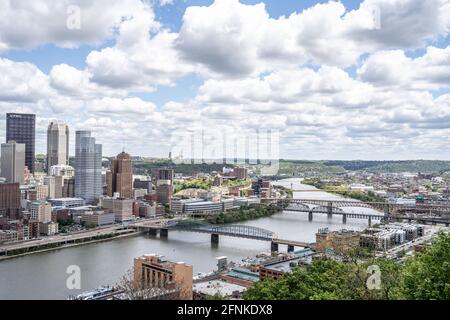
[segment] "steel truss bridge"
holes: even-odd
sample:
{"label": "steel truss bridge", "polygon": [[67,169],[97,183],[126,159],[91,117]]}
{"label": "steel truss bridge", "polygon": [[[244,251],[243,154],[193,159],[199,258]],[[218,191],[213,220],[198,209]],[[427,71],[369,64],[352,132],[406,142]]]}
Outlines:
{"label": "steel truss bridge", "polygon": [[309,243],[290,240],[279,239],[272,231],[256,227],[243,225],[213,225],[205,222],[194,220],[180,220],[178,221],[168,221],[167,223],[156,226],[154,225],[148,226],[142,225],[137,228],[141,231],[147,232],[151,235],[156,236],[159,230],[160,237],[168,237],[169,230],[210,234],[212,243],[218,243],[220,235],[225,236],[272,242],[271,243],[271,251],[278,251],[279,245],[287,245],[288,249],[288,253],[294,251],[295,247],[309,248],[313,245]]}
{"label": "steel truss bridge", "polygon": [[294,199],[272,198],[266,198],[261,201],[268,203],[288,200],[291,203],[329,207],[343,208],[347,207],[364,208],[371,208],[387,214],[392,214],[409,212],[426,214],[441,215],[450,215],[450,204],[426,204],[418,203],[414,205],[402,204],[397,204],[381,202],[366,202],[354,200],[328,200],[306,199]]}
{"label": "steel truss bridge", "polygon": [[407,212],[440,215],[450,215],[450,205],[436,204],[425,204],[417,203],[416,205],[396,204],[381,202],[365,202],[353,200],[325,200],[303,199],[290,199],[290,203],[321,206],[326,207],[344,208],[348,207],[363,208],[371,208],[382,212],[386,214],[390,214],[405,213]]}
{"label": "steel truss bridge", "polygon": [[273,232],[268,230],[256,227],[243,225],[214,225],[207,223],[199,221],[191,220],[184,220],[182,221],[173,221],[167,223],[163,228],[170,230],[184,231],[191,232],[213,234],[242,238],[257,240],[268,241],[272,241],[274,234]]}
{"label": "steel truss bridge", "polygon": [[[314,214],[327,214],[328,216],[341,215],[345,224],[348,218],[359,219],[368,219],[370,224],[372,220],[378,220],[382,221],[389,220],[401,220],[418,221],[422,223],[438,223],[450,225],[450,206],[440,205],[417,204],[416,206],[383,203],[381,202],[365,202],[346,200],[324,200],[302,199],[289,199],[289,204],[284,211],[301,212],[305,212],[309,214],[309,220],[312,221]],[[350,212],[344,208],[369,208],[382,212],[378,213],[364,213]],[[272,198],[271,202],[275,201]]]}

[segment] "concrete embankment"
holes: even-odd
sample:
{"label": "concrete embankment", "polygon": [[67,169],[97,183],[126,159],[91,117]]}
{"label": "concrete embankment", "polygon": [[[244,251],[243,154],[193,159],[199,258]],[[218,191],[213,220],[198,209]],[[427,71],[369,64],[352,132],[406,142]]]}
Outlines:
{"label": "concrete embankment", "polygon": [[96,237],[88,236],[85,238],[79,238],[71,242],[71,240],[52,243],[44,245],[43,247],[48,246],[52,246],[47,248],[37,249],[40,247],[36,245],[32,245],[29,247],[21,247],[19,251],[26,250],[32,250],[27,252],[13,253],[19,249],[13,249],[6,251],[6,255],[0,256],[0,262],[5,260],[12,259],[29,255],[46,252],[63,249],[85,245],[99,243],[128,237],[132,237],[140,235],[141,233],[137,231],[130,231],[128,232],[106,234],[102,236],[109,236],[104,238],[92,239]]}

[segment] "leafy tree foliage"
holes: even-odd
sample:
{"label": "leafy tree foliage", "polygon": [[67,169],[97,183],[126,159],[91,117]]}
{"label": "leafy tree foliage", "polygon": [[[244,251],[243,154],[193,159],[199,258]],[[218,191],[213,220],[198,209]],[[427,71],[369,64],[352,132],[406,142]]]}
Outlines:
{"label": "leafy tree foliage", "polygon": [[402,284],[402,291],[405,298],[410,299],[417,299],[422,300],[435,299],[450,300],[450,234],[441,233],[432,243],[432,249],[427,250],[423,253],[419,254],[414,258],[408,260],[403,271]]}
{"label": "leafy tree foliage", "polygon": [[[428,299],[450,299],[450,233],[440,233],[433,242],[431,248],[422,253],[410,258],[404,266],[393,260],[358,254],[351,257],[346,257],[344,262],[323,258],[317,258],[308,266],[295,268],[292,273],[286,274],[280,279],[276,281],[271,278],[266,279],[255,284],[253,288],[248,289],[244,296],[246,300],[373,300],[380,299],[384,300],[411,299],[421,300]],[[368,270],[368,266],[378,266],[381,275],[380,279],[379,288],[375,289],[368,287],[367,282],[372,275]],[[365,256],[365,260],[360,260],[361,256]]]}

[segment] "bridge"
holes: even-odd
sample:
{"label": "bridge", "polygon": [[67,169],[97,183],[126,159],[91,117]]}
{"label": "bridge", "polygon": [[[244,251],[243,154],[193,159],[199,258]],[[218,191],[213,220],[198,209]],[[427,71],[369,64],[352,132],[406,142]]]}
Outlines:
{"label": "bridge", "polygon": [[311,244],[304,242],[300,242],[280,239],[271,231],[261,228],[244,225],[214,225],[204,222],[196,220],[181,220],[177,221],[168,221],[166,224],[158,226],[153,225],[149,226],[139,226],[138,230],[153,236],[157,236],[158,232],[163,239],[168,237],[169,230],[210,234],[211,236],[211,243],[218,244],[220,235],[225,236],[272,242],[271,243],[271,247],[272,251],[278,251],[278,245],[287,245],[289,252],[294,251],[294,247],[301,247],[306,248],[311,247]]}
{"label": "bridge", "polygon": [[268,230],[256,227],[244,225],[214,225],[207,223],[199,221],[193,220],[186,220],[182,221],[174,222],[169,222],[166,226],[167,229],[172,230],[212,234],[243,238],[257,240],[267,241],[271,241],[274,235],[274,233]]}
{"label": "bridge", "polygon": [[313,222],[313,214],[325,214],[329,217],[332,217],[334,215],[338,215],[342,216],[342,223],[346,224],[348,218],[357,219],[364,219],[368,220],[369,227],[373,220],[383,221],[387,219],[387,216],[383,214],[356,213],[350,212],[345,212],[342,208],[333,206],[334,205],[323,206],[319,205],[315,206],[309,206],[303,203],[293,201],[283,210],[293,212],[303,212],[308,213],[308,220]]}
{"label": "bridge", "polygon": [[386,221],[395,221],[408,220],[409,222],[414,221],[418,221],[419,223],[444,224],[447,226],[450,224],[450,216],[423,213],[425,214],[418,214],[405,209],[409,206],[399,205],[396,209],[395,213],[388,209],[384,214],[380,213],[358,213],[345,211],[343,208],[349,207],[358,208],[371,208],[376,210],[377,206],[386,205],[389,209],[396,205],[374,202],[365,202],[341,200],[336,201],[299,199],[292,199],[289,204],[285,209],[285,211],[297,212],[303,212],[308,213],[308,220],[312,222],[314,214],[325,214],[329,217],[336,215],[340,215],[344,224],[346,224],[348,218],[357,219],[367,219],[370,227],[373,220]]}
{"label": "bridge", "polygon": [[[310,206],[312,205],[317,206],[343,208],[349,207],[362,208],[370,208],[382,212],[387,215],[398,214],[411,213],[443,216],[445,215],[450,216],[450,204],[432,204],[416,203],[415,205],[380,202],[366,202],[344,198],[340,200],[330,200],[308,199],[289,199],[289,203],[304,204]],[[282,198],[265,198],[261,201],[268,203],[286,200]]]}

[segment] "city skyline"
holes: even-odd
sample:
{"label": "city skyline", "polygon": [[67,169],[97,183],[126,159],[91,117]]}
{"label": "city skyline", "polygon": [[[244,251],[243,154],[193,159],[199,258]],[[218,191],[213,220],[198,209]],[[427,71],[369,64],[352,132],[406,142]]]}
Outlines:
{"label": "city skyline", "polygon": [[[299,313],[305,301],[346,301],[344,308],[352,301],[423,301],[450,300],[450,49],[450,0],[0,0],[0,300],[91,301],[153,301],[164,314],[197,318],[274,316],[283,311]],[[404,316],[410,307],[397,308]],[[161,300],[173,300],[163,306]]]}
{"label": "city skyline", "polygon": [[[245,133],[261,128],[280,131],[280,158],[314,160],[327,159],[395,160],[418,159],[449,160],[450,154],[442,151],[449,148],[450,90],[449,82],[450,36],[450,7],[447,0],[414,1],[404,0],[402,7],[386,0],[306,1],[205,0],[185,1],[103,1],[78,4],[80,24],[75,13],[66,9],[74,3],[64,0],[53,6],[49,0],[37,0],[35,6],[29,8],[26,1],[17,0],[18,6],[0,5],[4,18],[0,23],[0,66],[3,76],[0,86],[0,141],[6,142],[4,114],[14,112],[36,114],[36,153],[46,153],[46,126],[53,120],[64,120],[73,131],[90,129],[104,147],[104,155],[117,155],[126,146],[127,153],[150,157],[167,157],[172,147],[171,136],[188,128]],[[74,155],[75,135],[70,136],[70,155]],[[26,33],[31,27],[36,33]]]}

